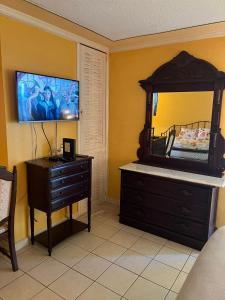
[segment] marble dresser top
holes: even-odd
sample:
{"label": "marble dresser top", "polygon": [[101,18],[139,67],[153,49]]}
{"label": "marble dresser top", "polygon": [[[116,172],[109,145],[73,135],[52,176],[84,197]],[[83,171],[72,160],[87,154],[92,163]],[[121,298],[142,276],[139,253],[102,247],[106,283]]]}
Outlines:
{"label": "marble dresser top", "polygon": [[180,171],[175,170],[171,169],[162,168],[146,165],[134,163],[130,163],[128,164],[120,167],[121,170],[125,170],[129,171],[138,172],[151,175],[163,177],[180,180],[195,183],[201,184],[209,186],[220,187],[225,187],[225,175],[221,178],[192,173]]}

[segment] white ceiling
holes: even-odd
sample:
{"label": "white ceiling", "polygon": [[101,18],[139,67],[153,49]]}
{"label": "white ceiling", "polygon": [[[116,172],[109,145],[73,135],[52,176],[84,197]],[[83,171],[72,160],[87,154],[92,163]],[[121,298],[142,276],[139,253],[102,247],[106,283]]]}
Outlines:
{"label": "white ceiling", "polygon": [[28,0],[28,1],[91,30],[114,41],[142,35],[152,34],[206,24],[225,21],[225,0]]}

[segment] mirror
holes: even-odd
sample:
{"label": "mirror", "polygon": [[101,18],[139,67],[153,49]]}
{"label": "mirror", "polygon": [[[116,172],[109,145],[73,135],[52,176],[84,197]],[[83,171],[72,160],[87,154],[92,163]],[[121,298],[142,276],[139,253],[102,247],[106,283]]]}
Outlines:
{"label": "mirror", "polygon": [[194,57],[185,51],[181,51],[178,55],[162,65],[157,69],[148,78],[139,81],[140,85],[146,93],[146,109],[144,127],[139,136],[139,148],[137,149],[138,163],[168,168],[221,177],[225,168],[225,161],[224,157],[225,147],[225,140],[221,133],[220,122],[223,93],[225,86],[225,73],[216,69],[216,67],[204,60]]}
{"label": "mirror", "polygon": [[187,92],[153,93],[152,125],[153,136],[150,139],[152,154],[171,158],[191,160],[204,162],[208,162],[211,123],[213,103],[213,92],[209,91],[205,91],[201,92]]}

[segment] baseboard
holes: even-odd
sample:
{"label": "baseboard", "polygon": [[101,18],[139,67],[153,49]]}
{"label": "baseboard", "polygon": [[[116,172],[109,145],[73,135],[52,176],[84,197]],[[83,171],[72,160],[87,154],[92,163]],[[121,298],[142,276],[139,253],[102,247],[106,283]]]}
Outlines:
{"label": "baseboard", "polygon": [[79,215],[78,211],[75,213],[73,213],[73,219],[77,219],[80,215]]}
{"label": "baseboard", "polygon": [[18,251],[28,246],[29,244],[30,246],[30,240],[28,237],[24,239],[17,242],[16,242],[15,246],[17,252]]}
{"label": "baseboard", "polygon": [[[17,242],[16,241],[15,248],[16,246],[16,251],[18,251],[30,245],[30,236],[28,236],[28,237]],[[106,202],[108,202],[114,205],[119,206],[119,202],[118,199],[108,198],[107,198]],[[65,221],[68,218],[63,218],[63,219],[53,224],[53,227]],[[73,218],[76,219],[80,216],[78,211],[77,209],[76,213],[73,213]],[[100,211],[96,211],[92,213],[92,216],[97,215],[103,212],[101,209]],[[36,231],[35,234],[39,234],[45,231],[47,229],[41,229],[43,230]]]}
{"label": "baseboard", "polygon": [[117,206],[121,205],[120,204],[120,202],[118,198],[107,197],[106,202],[108,202]]}
{"label": "baseboard", "polygon": [[[26,238],[16,242],[15,244],[16,250],[17,251],[18,251],[28,246],[29,244],[30,246],[30,236],[29,234],[27,238],[26,236]],[[56,226],[61,223],[62,223],[67,220],[67,218],[63,218],[63,219],[55,223],[54,223],[52,227]],[[35,235],[39,234],[47,230],[45,229],[40,229],[42,230],[37,230],[35,233]],[[78,218],[78,213],[74,213],[76,214],[73,214],[73,218],[76,219]]]}
{"label": "baseboard", "polygon": [[[28,237],[17,242],[16,243],[16,251],[18,251],[29,245],[30,245],[30,236],[28,236]],[[114,205],[119,206],[119,202],[118,199],[108,198],[107,197],[106,201]],[[63,218],[63,219],[53,224],[53,227],[65,221],[68,218]],[[76,219],[80,216],[78,209],[75,214],[74,212],[73,214],[73,218]],[[103,212],[103,211],[99,210],[101,211],[96,211],[92,213],[92,216],[97,215]],[[39,234],[45,231],[47,229],[41,229],[43,230],[36,231],[35,234]]]}

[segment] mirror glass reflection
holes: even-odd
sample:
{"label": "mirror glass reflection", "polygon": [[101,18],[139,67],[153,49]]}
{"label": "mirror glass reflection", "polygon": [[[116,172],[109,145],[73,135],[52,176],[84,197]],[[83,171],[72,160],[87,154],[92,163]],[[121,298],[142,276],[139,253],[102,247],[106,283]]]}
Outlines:
{"label": "mirror glass reflection", "polygon": [[206,92],[191,92],[157,93],[153,94],[153,114],[152,118],[151,151],[153,155],[157,155],[180,159],[200,161],[203,162],[207,162],[209,149],[212,112],[213,102],[213,92],[208,91]]}

